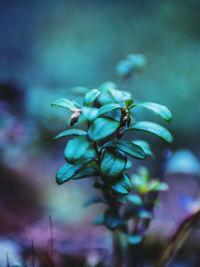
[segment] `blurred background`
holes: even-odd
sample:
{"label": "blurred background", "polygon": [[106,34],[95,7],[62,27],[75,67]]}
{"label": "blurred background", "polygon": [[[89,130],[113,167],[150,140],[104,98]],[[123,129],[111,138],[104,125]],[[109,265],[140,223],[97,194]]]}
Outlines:
{"label": "blurred background", "polygon": [[[200,122],[199,124],[200,110],[200,0],[126,0],[122,1],[106,0],[99,1],[95,0],[75,1],[66,0],[52,1],[8,1],[0,0],[0,30],[1,34],[0,51],[0,207],[1,214],[0,225],[0,260],[3,264],[8,253],[11,262],[20,262],[24,251],[31,251],[31,239],[37,247],[44,248],[49,237],[49,215],[52,218],[56,250],[62,253],[71,255],[85,248],[85,241],[91,240],[87,245],[91,250],[97,247],[103,249],[110,247],[110,234],[102,228],[97,229],[90,226],[93,218],[98,212],[97,208],[83,209],[82,202],[94,193],[90,179],[73,182],[58,186],[55,181],[55,172],[64,163],[63,152],[66,141],[52,142],[53,136],[69,126],[69,112],[54,108],[49,105],[57,98],[66,97],[81,103],[81,96],[75,92],[74,87],[98,88],[100,84],[106,81],[121,82],[116,73],[116,64],[129,53],[141,53],[147,58],[147,67],[142,74],[135,75],[132,86],[124,89],[131,91],[136,101],[152,101],[168,106],[173,114],[173,120],[171,124],[163,123],[173,134],[174,142],[170,148],[174,156],[169,165],[167,178],[173,193],[165,193],[163,198],[165,202],[171,201],[170,210],[164,206],[158,208],[158,219],[152,227],[152,238],[162,239],[157,232],[159,225],[167,221],[163,237],[168,236],[174,227],[188,211],[189,203],[195,202],[199,194]],[[166,145],[156,138],[147,136],[157,157],[157,160],[146,160],[153,176],[159,167],[162,152]],[[147,120],[156,118],[144,111],[141,116]],[[94,262],[98,255],[93,253],[89,260]],[[99,210],[104,209],[99,205]],[[184,201],[180,201],[184,195]]]}

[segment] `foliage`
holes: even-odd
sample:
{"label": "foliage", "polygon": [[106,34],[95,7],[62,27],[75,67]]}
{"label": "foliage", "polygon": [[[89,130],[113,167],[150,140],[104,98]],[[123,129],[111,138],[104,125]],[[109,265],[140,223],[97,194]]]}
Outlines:
{"label": "foliage", "polygon": [[[100,195],[91,197],[85,204],[86,206],[98,203],[104,203],[107,207],[104,213],[95,220],[95,224],[102,224],[111,230],[119,230],[127,244],[133,244],[140,243],[143,239],[144,233],[136,227],[130,228],[130,220],[146,220],[152,218],[152,213],[148,208],[150,204],[155,204],[155,200],[152,200],[147,197],[150,192],[155,191],[166,190],[168,185],[155,179],[151,179],[147,170],[143,167],[138,173],[131,176],[127,173],[131,165],[128,158],[133,158],[143,160],[148,156],[153,156],[150,146],[145,140],[134,140],[134,132],[141,131],[153,134],[159,137],[170,144],[173,140],[171,133],[165,128],[157,123],[146,121],[139,121],[133,120],[133,111],[139,107],[153,112],[164,120],[170,122],[172,117],[171,113],[165,106],[149,102],[135,103],[132,96],[129,92],[119,89],[113,82],[108,82],[103,84],[97,89],[88,90],[84,96],[82,105],[70,100],[61,98],[56,101],[51,105],[69,109],[72,113],[69,123],[71,127],[75,126],[84,127],[85,130],[74,128],[65,131],[57,135],[54,140],[61,138],[70,136],[72,137],[67,143],[64,153],[66,163],[58,171],[56,177],[57,184],[61,184],[70,180],[75,180],[94,176],[94,186],[100,190]],[[146,63],[145,58],[141,55],[129,55],[126,60],[120,62],[117,69],[123,81],[130,77],[132,74],[143,69]],[[122,139],[129,130],[133,137],[131,141]]]}

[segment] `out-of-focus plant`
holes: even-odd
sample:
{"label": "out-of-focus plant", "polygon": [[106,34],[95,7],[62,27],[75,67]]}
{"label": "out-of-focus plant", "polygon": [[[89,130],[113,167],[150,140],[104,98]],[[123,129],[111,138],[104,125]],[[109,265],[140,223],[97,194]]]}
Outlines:
{"label": "out-of-focus plant", "polygon": [[[113,232],[114,244],[114,254],[112,266],[123,266],[124,259],[121,244],[124,244],[127,249],[136,248],[141,244],[147,229],[145,222],[152,219],[152,209],[150,208],[156,204],[156,199],[148,197],[151,192],[155,191],[166,190],[168,185],[155,179],[151,179],[148,170],[143,167],[138,173],[131,176],[127,173],[132,163],[127,159],[130,157],[141,160],[144,160],[146,156],[154,157],[150,147],[146,141],[142,140],[134,140],[134,132],[141,131],[153,134],[159,137],[170,144],[173,140],[171,133],[165,128],[157,123],[146,121],[137,121],[131,112],[139,107],[153,112],[166,121],[170,121],[172,117],[171,113],[165,106],[150,102],[135,103],[133,98],[129,92],[118,89],[116,85],[112,82],[106,82],[97,89],[88,90],[84,95],[82,105],[65,98],[61,98],[52,103],[51,105],[69,109],[72,113],[69,123],[72,128],[64,131],[57,135],[54,140],[67,137],[73,137],[67,143],[64,153],[66,162],[58,171],[56,177],[57,184],[61,184],[70,180],[76,180],[88,177],[94,177],[94,187],[100,190],[100,194],[92,197],[85,203],[85,206],[97,203],[104,203],[106,206],[106,210],[96,218],[94,223],[103,225]],[[140,55],[129,55],[126,60],[120,62],[117,69],[122,78],[123,82],[132,77],[134,73],[142,70],[146,63],[144,56]],[[124,138],[127,132],[132,133],[133,139],[128,141]],[[75,125],[80,125],[82,129],[72,127]],[[138,266],[135,261],[134,266]],[[130,260],[134,260],[132,256]]]}

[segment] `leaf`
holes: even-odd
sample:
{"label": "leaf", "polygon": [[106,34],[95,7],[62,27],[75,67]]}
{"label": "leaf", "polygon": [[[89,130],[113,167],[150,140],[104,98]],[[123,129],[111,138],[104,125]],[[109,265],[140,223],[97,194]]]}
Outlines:
{"label": "leaf", "polygon": [[99,176],[99,174],[97,170],[89,167],[87,166],[76,175],[71,178],[74,180],[80,179],[84,178],[87,178],[93,176]]}
{"label": "leaf", "polygon": [[98,226],[100,225],[104,225],[105,220],[105,216],[103,212],[102,214],[98,215],[95,219],[94,218],[93,225]]}
{"label": "leaf", "polygon": [[85,121],[91,121],[95,119],[98,115],[98,109],[93,107],[83,107],[81,110],[81,114],[80,118]]}
{"label": "leaf", "polygon": [[164,182],[160,182],[156,180],[152,180],[149,184],[149,191],[165,191],[169,189],[168,185]]}
{"label": "leaf", "polygon": [[74,101],[71,101],[65,98],[61,98],[59,99],[58,99],[51,104],[52,106],[56,106],[69,109],[71,110],[72,108],[72,110],[75,109],[80,108],[80,105]]}
{"label": "leaf", "polygon": [[102,174],[103,175],[109,177],[114,177],[119,176],[121,172],[125,169],[126,165],[127,158],[125,154],[123,152],[115,150],[116,151],[109,151],[108,149],[104,149],[104,150],[101,157],[100,170]]}
{"label": "leaf", "polygon": [[152,157],[153,158],[154,156],[153,151],[152,153],[151,148],[149,144],[148,143],[148,142],[141,140],[136,140],[132,141],[132,143],[140,147],[141,147],[145,154]]}
{"label": "leaf", "polygon": [[90,197],[87,201],[84,202],[84,207],[87,207],[94,204],[99,203],[106,203],[105,199],[101,196],[92,196],[94,197]]}
{"label": "leaf", "polygon": [[118,149],[124,152],[130,156],[131,156],[138,159],[144,159],[145,155],[144,151],[138,146],[128,141],[120,140],[114,140],[110,141],[105,144],[104,143],[104,147],[115,148],[113,149]]}
{"label": "leaf", "polygon": [[116,215],[111,212],[110,210],[106,210],[105,213],[104,218],[105,222],[104,220],[105,227],[106,225],[108,229],[113,230],[117,229],[118,228],[123,224],[123,220]]}
{"label": "leaf", "polygon": [[107,113],[117,109],[122,109],[122,108],[119,104],[115,103],[109,103],[111,104],[107,104],[101,107],[98,111],[98,116],[101,116]]}
{"label": "leaf", "polygon": [[131,183],[129,177],[124,173],[122,173],[120,177],[119,176],[117,180],[116,178],[116,182],[111,186],[111,189],[117,193],[122,195],[126,195],[130,192],[131,188]]}
{"label": "leaf", "polygon": [[90,145],[90,143],[87,137],[88,136],[78,136],[68,141],[67,145],[65,149],[64,154],[65,158],[68,162],[73,163],[81,158],[85,154],[87,150]]}
{"label": "leaf", "polygon": [[166,106],[155,103],[149,102],[141,102],[143,103],[138,103],[128,108],[130,109],[134,107],[139,107],[152,111],[162,118],[163,119],[169,122],[171,121],[172,117],[172,115],[168,108]]}
{"label": "leaf", "polygon": [[91,160],[91,159],[89,160],[84,160],[80,161],[74,165],[69,163],[65,163],[58,171],[56,175],[56,182],[59,184],[61,184],[68,181],[69,180],[74,176],[78,174]]}
{"label": "leaf", "polygon": [[84,131],[79,129],[70,129],[66,130],[62,132],[53,138],[54,141],[60,138],[70,136],[75,136],[86,135],[88,134]]}
{"label": "leaf", "polygon": [[126,129],[125,132],[128,131],[132,130],[136,130],[148,132],[158,136],[165,141],[169,143],[171,143],[173,142],[173,138],[171,134],[167,129],[160,125],[156,123],[147,121],[140,121],[138,122],[132,126]]}
{"label": "leaf", "polygon": [[131,93],[128,92],[123,90],[119,90],[114,88],[109,88],[108,90],[113,98],[118,102],[119,101],[123,101],[132,100],[132,98]]}
{"label": "leaf", "polygon": [[131,195],[126,196],[126,199],[131,202],[131,203],[135,205],[140,206],[143,204],[142,200],[140,196],[133,194],[129,194]]}
{"label": "leaf", "polygon": [[91,124],[89,128],[88,133],[89,136],[92,140],[97,141],[107,137],[116,131],[119,126],[120,126],[120,122],[116,121],[112,119],[106,118],[96,118]]}
{"label": "leaf", "polygon": [[96,98],[100,95],[101,91],[100,91],[97,89],[91,89],[93,90],[88,91],[84,97],[84,101],[83,102],[85,106],[89,106],[94,102]]}
{"label": "leaf", "polygon": [[137,191],[141,194],[146,194],[149,190],[148,186],[148,182],[146,178],[144,176],[136,174],[135,174],[131,176],[131,180],[133,185]]}
{"label": "leaf", "polygon": [[132,245],[137,244],[139,244],[142,240],[142,235],[128,235],[127,238],[128,243]]}

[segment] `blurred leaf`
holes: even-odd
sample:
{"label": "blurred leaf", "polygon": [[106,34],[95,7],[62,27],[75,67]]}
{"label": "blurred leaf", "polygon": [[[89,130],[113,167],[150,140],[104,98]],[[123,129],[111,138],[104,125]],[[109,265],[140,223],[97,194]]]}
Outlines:
{"label": "blurred leaf", "polygon": [[147,193],[149,189],[148,186],[148,181],[144,178],[146,177],[136,174],[135,174],[131,176],[131,180],[134,188],[140,193],[142,194],[146,194]]}
{"label": "blurred leaf", "polygon": [[168,108],[166,106],[155,103],[149,102],[141,102],[143,103],[138,103],[128,108],[130,109],[134,107],[139,107],[149,110],[153,111],[155,113],[163,119],[169,122],[171,121],[172,117],[172,115]]}
{"label": "blurred leaf", "polygon": [[97,141],[107,137],[116,131],[120,124],[119,122],[112,119],[104,118],[97,118],[92,122],[88,131],[88,134],[91,139],[95,141]]}
{"label": "blurred leaf", "polygon": [[169,189],[168,185],[166,183],[157,181],[158,180],[152,180],[151,182],[150,180],[149,187],[149,191],[165,191]]}
{"label": "blurred leaf", "polygon": [[81,114],[80,119],[84,120],[85,121],[91,121],[95,119],[98,115],[98,109],[93,107],[83,107],[81,111]]}
{"label": "blurred leaf", "polygon": [[131,188],[131,183],[129,177],[124,173],[122,173],[121,176],[116,179],[115,183],[111,186],[112,190],[119,194],[126,195],[130,192]]}
{"label": "blurred leaf", "polygon": [[101,91],[100,91],[97,89],[91,89],[93,90],[88,91],[84,97],[84,101],[83,102],[85,106],[89,106],[94,102],[96,98],[100,95]]}
{"label": "blurred leaf", "polygon": [[129,106],[133,104],[134,100],[133,99],[129,99],[125,101],[125,105],[129,110]]}
{"label": "blurred leaf", "polygon": [[65,158],[68,162],[73,163],[78,160],[85,154],[87,150],[90,145],[90,143],[87,137],[88,136],[79,136],[74,138],[70,140],[69,140],[66,146],[64,153]]}
{"label": "blurred leaf", "polygon": [[129,141],[119,140],[113,140],[111,141],[110,141],[105,144],[104,143],[104,147],[115,148],[113,149],[118,149],[124,152],[130,156],[131,156],[138,159],[144,159],[145,155],[144,151],[138,146],[134,144]]}
{"label": "blurred leaf", "polygon": [[80,105],[74,101],[71,101],[65,98],[61,98],[59,99],[58,99],[51,104],[52,106],[56,106],[65,108],[70,109],[75,109],[80,108]]}
{"label": "blurred leaf", "polygon": [[103,212],[102,214],[98,215],[95,219],[94,218],[93,225],[97,226],[100,225],[104,225],[105,220],[105,216]]}
{"label": "blurred leaf", "polygon": [[98,116],[101,116],[109,112],[117,109],[121,109],[122,108],[119,104],[115,103],[109,103],[111,104],[107,104],[101,107],[98,111]]}
{"label": "blurred leaf", "polygon": [[69,180],[74,176],[78,174],[81,170],[85,168],[85,167],[91,160],[91,159],[89,160],[82,160],[76,163],[76,165],[71,164],[69,163],[65,163],[58,171],[56,175],[56,180],[58,184],[61,184],[68,181]]}
{"label": "blurred leaf", "polygon": [[125,132],[128,131],[132,130],[136,130],[148,132],[158,136],[168,143],[172,143],[173,142],[173,138],[171,134],[167,129],[160,125],[156,123],[147,121],[140,121],[138,122],[132,126],[126,129]]}
{"label": "blurred leaf", "polygon": [[126,196],[126,199],[132,203],[132,204],[137,205],[139,206],[143,204],[142,200],[140,196],[133,194],[129,194],[131,195]]}
{"label": "blurred leaf", "polygon": [[149,156],[154,157],[153,151],[152,153],[149,143],[148,145],[148,142],[141,140],[135,140],[133,141],[132,142],[132,143],[140,147],[141,147],[145,154]]}
{"label": "blurred leaf", "polygon": [[87,207],[94,204],[99,203],[105,203],[106,202],[104,198],[101,196],[94,196],[90,197],[87,201],[84,202],[84,207]]}
{"label": "blurred leaf", "polygon": [[132,167],[132,162],[129,160],[127,160],[127,163],[125,168],[128,169]]}
{"label": "blurred leaf", "polygon": [[84,131],[79,129],[69,129],[67,130],[66,130],[62,132],[53,138],[53,140],[56,140],[63,137],[70,136],[75,136],[86,135],[88,134]]}
{"label": "blurred leaf", "polygon": [[123,152],[115,150],[116,151],[111,151],[107,149],[104,149],[101,157],[100,170],[103,175],[109,177],[114,177],[119,176],[120,173],[125,169],[127,158],[125,154]]}
{"label": "blurred leaf", "polygon": [[139,244],[142,240],[142,238],[143,240],[142,235],[127,235],[127,239],[128,243],[132,245],[137,244]]}
{"label": "blurred leaf", "polygon": [[108,210],[106,210],[105,215],[105,222],[104,222],[108,229],[113,230],[117,229],[119,227],[123,224],[123,220],[114,214],[113,215],[112,211]]}

